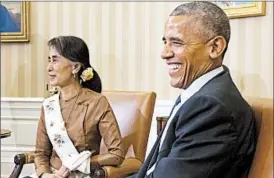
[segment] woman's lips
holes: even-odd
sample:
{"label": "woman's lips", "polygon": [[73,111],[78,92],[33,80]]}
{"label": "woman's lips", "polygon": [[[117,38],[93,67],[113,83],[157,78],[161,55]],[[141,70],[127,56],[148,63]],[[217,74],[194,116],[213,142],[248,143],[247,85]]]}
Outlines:
{"label": "woman's lips", "polygon": [[55,75],[49,75],[49,79],[51,79],[51,80],[55,78],[57,76]]}

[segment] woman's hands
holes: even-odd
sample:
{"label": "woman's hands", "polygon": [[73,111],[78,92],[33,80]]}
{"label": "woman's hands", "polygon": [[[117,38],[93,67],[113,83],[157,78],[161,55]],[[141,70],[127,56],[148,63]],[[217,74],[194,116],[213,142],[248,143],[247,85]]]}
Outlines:
{"label": "woman's hands", "polygon": [[41,177],[42,178],[68,178],[70,173],[69,174],[69,169],[65,168],[67,167],[62,166],[58,171],[52,174],[48,173],[44,173]]}
{"label": "woman's hands", "polygon": [[47,173],[43,173],[41,177],[42,178],[58,178],[54,176],[56,175],[55,174]]}
{"label": "woman's hands", "polygon": [[55,173],[56,176],[60,176],[57,178],[61,177],[59,178],[67,178],[69,175],[69,169],[64,166],[60,166],[62,167]]}

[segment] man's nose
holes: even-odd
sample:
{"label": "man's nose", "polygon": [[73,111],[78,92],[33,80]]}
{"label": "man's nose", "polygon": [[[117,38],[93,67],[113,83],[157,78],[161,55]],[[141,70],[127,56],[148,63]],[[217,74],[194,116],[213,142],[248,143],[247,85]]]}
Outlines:
{"label": "man's nose", "polygon": [[168,59],[174,56],[174,53],[172,49],[167,45],[166,45],[162,51],[161,56],[162,59]]}

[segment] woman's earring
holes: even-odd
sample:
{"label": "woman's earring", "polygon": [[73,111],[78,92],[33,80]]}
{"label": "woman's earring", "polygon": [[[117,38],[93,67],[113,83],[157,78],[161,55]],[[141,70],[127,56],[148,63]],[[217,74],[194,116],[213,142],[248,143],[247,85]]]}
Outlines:
{"label": "woman's earring", "polygon": [[76,78],[75,72],[73,75],[74,78]]}

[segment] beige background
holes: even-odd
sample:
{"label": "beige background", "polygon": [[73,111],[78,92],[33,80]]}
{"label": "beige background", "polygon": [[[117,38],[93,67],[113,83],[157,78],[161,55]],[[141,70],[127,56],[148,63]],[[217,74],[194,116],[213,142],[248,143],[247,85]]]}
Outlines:
{"label": "beige background", "polygon": [[[91,63],[99,73],[103,81],[103,86],[104,90],[138,90],[147,91],[152,90],[156,92],[159,99],[174,99],[180,91],[169,86],[169,79],[165,63],[160,57],[162,45],[161,39],[163,34],[164,24],[170,12],[180,3],[159,2],[65,2],[31,2],[31,26],[30,43],[1,43],[1,97],[43,97],[45,92],[46,75],[45,70],[45,66],[47,58],[47,49],[46,42],[51,38],[58,35],[75,35],[83,38],[90,47]],[[232,35],[228,52],[225,58],[225,63],[231,70],[232,76],[236,84],[245,95],[268,97],[273,98],[273,2],[267,2],[266,7],[266,16],[237,19],[231,19]]]}

